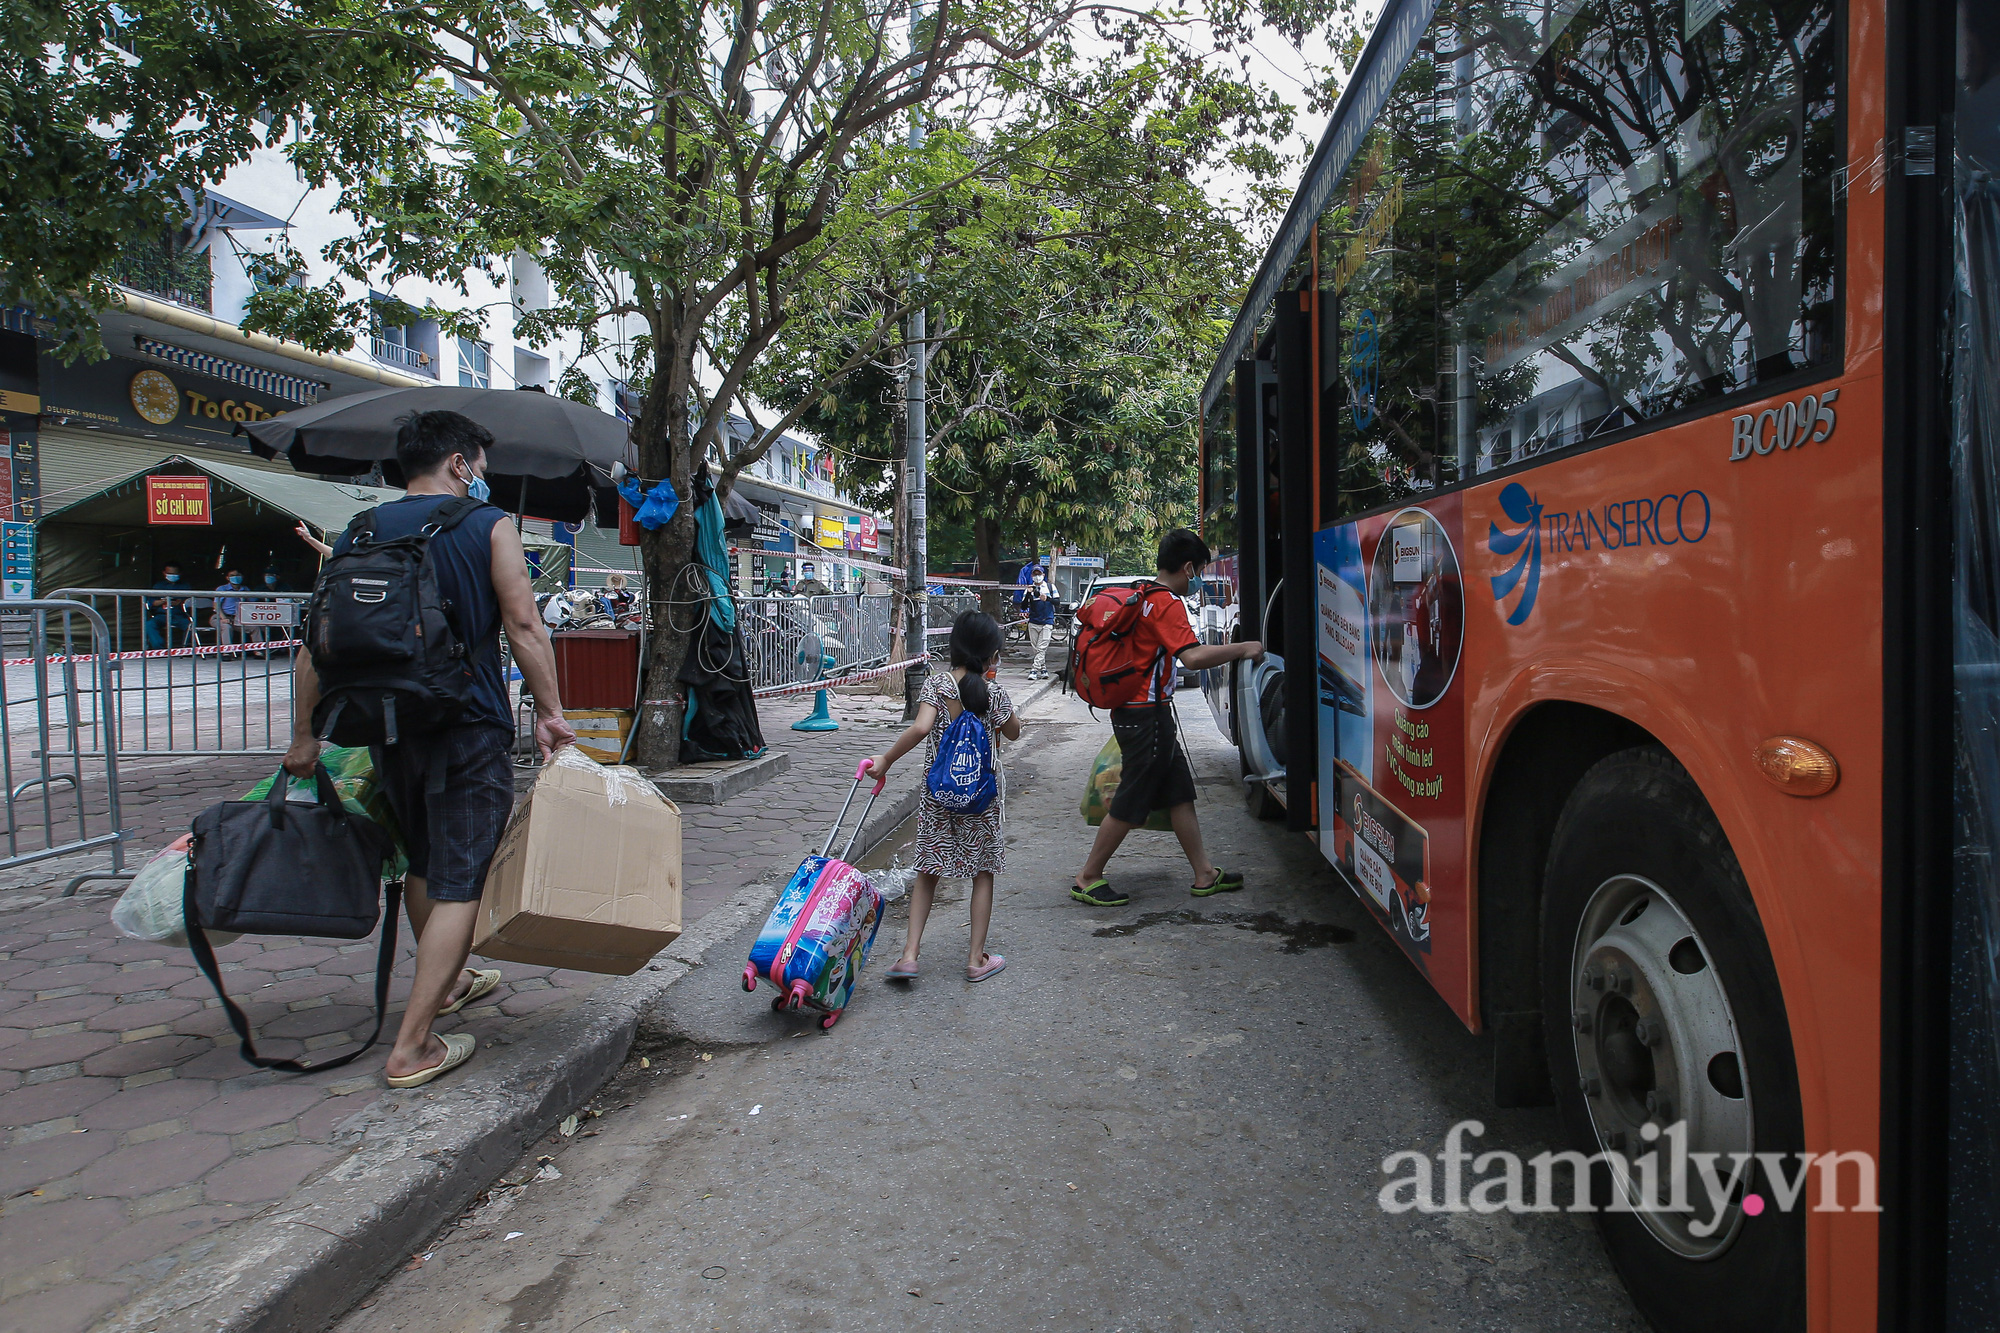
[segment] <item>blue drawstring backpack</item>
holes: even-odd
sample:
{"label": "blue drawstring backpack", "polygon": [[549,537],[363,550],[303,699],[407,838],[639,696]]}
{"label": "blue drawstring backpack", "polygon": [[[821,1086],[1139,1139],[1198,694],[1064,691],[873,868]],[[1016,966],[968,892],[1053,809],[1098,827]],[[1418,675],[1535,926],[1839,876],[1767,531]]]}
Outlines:
{"label": "blue drawstring backpack", "polygon": [[946,731],[925,777],[925,793],[952,815],[979,815],[989,808],[999,792],[989,731],[983,722],[969,710],[961,709]]}

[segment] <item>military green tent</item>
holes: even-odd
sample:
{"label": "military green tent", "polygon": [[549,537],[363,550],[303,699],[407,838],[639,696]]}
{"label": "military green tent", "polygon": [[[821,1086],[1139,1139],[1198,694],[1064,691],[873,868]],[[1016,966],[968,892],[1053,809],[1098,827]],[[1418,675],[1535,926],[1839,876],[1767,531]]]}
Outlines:
{"label": "military green tent", "polygon": [[[320,556],[293,531],[302,522],[321,540],[330,540],[360,511],[403,496],[400,490],[323,481],[285,471],[274,471],[172,455],[44,515],[37,525],[36,595],[66,588],[133,589],[150,587],[166,562],[180,564],[189,590],[207,590],[220,584],[227,568],[240,568],[252,588],[261,587],[264,570],[276,568],[283,587],[301,592],[312,588]],[[211,521],[206,524],[148,524],[147,476],[209,477]],[[522,536],[532,565],[538,568],[537,591],[565,587],[571,548],[527,532]]]}

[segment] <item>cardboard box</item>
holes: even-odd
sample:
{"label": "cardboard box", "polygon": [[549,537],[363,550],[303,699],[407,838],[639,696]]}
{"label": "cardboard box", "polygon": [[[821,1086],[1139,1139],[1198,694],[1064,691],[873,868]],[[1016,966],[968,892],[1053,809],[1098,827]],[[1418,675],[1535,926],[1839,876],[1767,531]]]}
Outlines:
{"label": "cardboard box", "polygon": [[634,768],[602,766],[568,745],[544,768],[527,801],[516,811],[496,851],[484,888],[472,952],[488,958],[615,975],[632,975],[681,933],[682,847],[680,811]]}

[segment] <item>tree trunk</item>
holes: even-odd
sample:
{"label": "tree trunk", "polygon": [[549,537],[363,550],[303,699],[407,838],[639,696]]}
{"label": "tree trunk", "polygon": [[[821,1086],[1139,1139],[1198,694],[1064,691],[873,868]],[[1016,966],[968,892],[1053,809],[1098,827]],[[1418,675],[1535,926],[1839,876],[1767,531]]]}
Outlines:
{"label": "tree trunk", "polygon": [[657,771],[678,766],[685,706],[685,688],[677,679],[692,640],[686,629],[695,619],[694,608],[671,604],[672,590],[686,588],[682,572],[693,558],[695,527],[691,506],[685,502],[665,528],[642,534],[641,549],[651,612],[645,679],[635,756],[640,766]]}
{"label": "tree trunk", "polygon": [[[1000,546],[1002,527],[999,519],[985,515],[979,515],[974,518],[975,578],[1000,581]],[[1007,593],[1000,589],[984,589],[981,593],[981,608],[1005,625],[1009,599]]]}
{"label": "tree trunk", "polygon": [[671,479],[682,503],[670,522],[656,531],[641,533],[641,555],[646,577],[649,631],[635,757],[640,766],[657,771],[679,766],[686,689],[677,679],[699,621],[694,606],[677,604],[689,589],[683,571],[693,559],[696,531],[693,502],[694,460],[688,389],[693,381],[693,339],[677,344],[661,338],[653,383],[633,432],[638,448],[642,485],[649,489],[663,476]]}

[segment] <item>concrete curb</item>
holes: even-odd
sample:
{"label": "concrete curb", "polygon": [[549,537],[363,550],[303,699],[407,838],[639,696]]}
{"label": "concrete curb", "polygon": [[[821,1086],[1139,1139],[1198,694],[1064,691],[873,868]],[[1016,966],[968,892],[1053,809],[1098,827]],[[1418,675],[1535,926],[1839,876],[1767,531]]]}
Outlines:
{"label": "concrete curb", "polygon": [[[173,1333],[198,1327],[220,1333],[302,1333],[328,1327],[446,1221],[460,1213],[535,1141],[590,1097],[623,1064],[642,1024],[670,987],[703,964],[706,953],[763,916],[790,871],[782,867],[708,912],[679,940],[633,977],[610,979],[580,1004],[507,1046],[488,1046],[478,1063],[442,1088],[390,1094],[341,1128],[350,1155],[286,1202],[181,1253],[179,1275],[98,1322],[95,1333]],[[915,782],[870,815],[856,844],[858,855],[872,849],[916,812],[923,787]],[[1016,700],[1023,710],[1051,691],[1051,679]]]}
{"label": "concrete curb", "polygon": [[744,761],[706,772],[694,766],[648,775],[661,793],[678,804],[723,804],[736,795],[761,785],[789,771],[792,759],[788,752],[772,750],[754,760]]}

